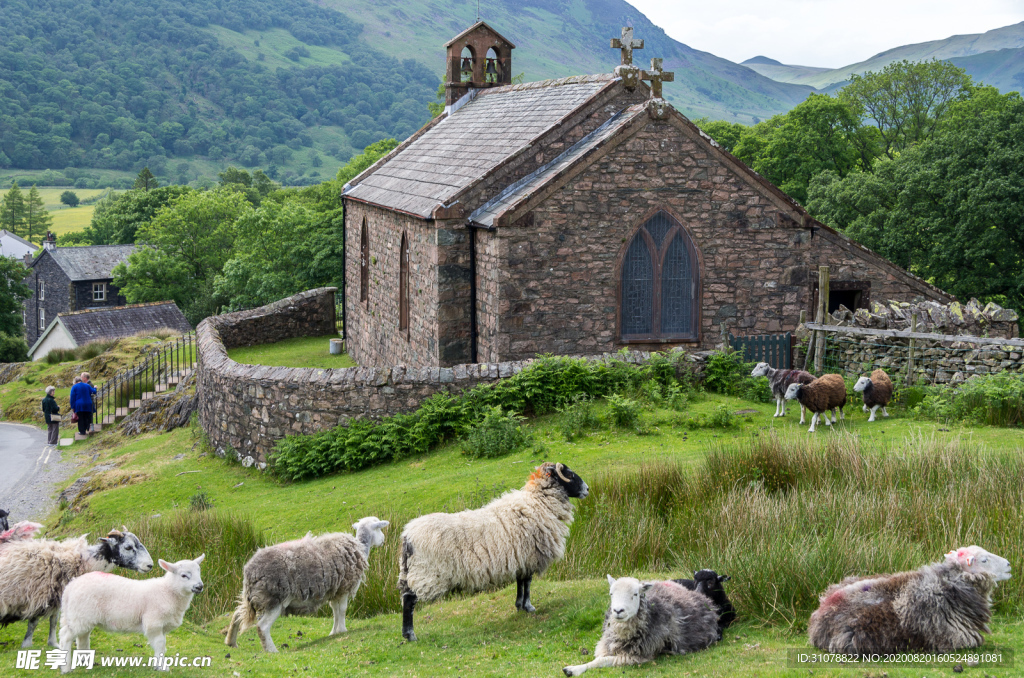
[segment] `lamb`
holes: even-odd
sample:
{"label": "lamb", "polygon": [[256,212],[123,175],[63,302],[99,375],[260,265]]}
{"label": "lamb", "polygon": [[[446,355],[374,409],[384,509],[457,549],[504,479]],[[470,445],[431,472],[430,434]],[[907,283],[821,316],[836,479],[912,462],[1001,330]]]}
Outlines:
{"label": "lamb", "polygon": [[[789,386],[786,393],[786,399],[796,399],[812,413],[811,424],[808,432],[814,432],[821,413],[825,413],[825,425],[831,425],[839,419],[835,416],[838,407],[840,417],[845,418],[842,409],[846,403],[846,386],[842,376],[835,374],[825,374],[808,384],[793,383]],[[828,410],[832,410],[832,422],[828,416]]]}
{"label": "lamb", "polygon": [[703,569],[694,573],[694,579],[677,579],[671,580],[687,589],[701,593],[709,598],[717,608],[719,614],[718,619],[718,640],[722,639],[723,632],[736,618],[735,609],[726,595],[723,584],[731,578],[726,575],[719,575],[713,570]]}
{"label": "lamb", "polygon": [[660,654],[683,654],[707,648],[718,640],[718,615],[711,600],[705,595],[688,589],[672,581],[641,582],[634,578],[627,577],[616,579],[608,575],[611,601],[605,616],[602,635],[594,651],[594,660],[586,664],[563,667],[566,676],[579,676],[590,669],[640,664],[652,661]]}
{"label": "lamb", "polygon": [[139,539],[125,528],[124,532],[113,530],[93,546],[89,546],[85,536],[60,542],[52,540],[33,540],[8,542],[0,550],[0,570],[4,575],[0,580],[0,626],[23,620],[27,621],[27,631],[21,648],[32,647],[32,637],[39,620],[45,616],[50,617],[49,645],[57,648],[57,618],[64,590],[72,579],[88,572],[97,571],[108,572],[116,566],[147,573],[153,566],[153,559]]}
{"label": "lamb", "polygon": [[[774,417],[785,416],[786,391],[791,384],[796,383],[807,384],[814,380],[814,375],[803,370],[777,369],[773,368],[767,363],[761,362],[756,365],[751,374],[752,377],[767,376],[771,390],[777,401],[777,409]],[[800,424],[805,424],[805,408],[801,403],[801,415]]]}
{"label": "lamb", "polygon": [[454,590],[473,592],[506,585],[515,579],[517,586],[515,608],[528,612],[536,611],[529,598],[532,576],[543,573],[554,562],[562,558],[574,511],[570,498],[585,498],[590,490],[582,479],[562,463],[545,462],[532,473],[523,489],[510,491],[481,508],[452,514],[433,513],[409,521],[402,534],[399,585],[403,603],[402,637],[410,641],[417,640],[412,626],[415,603],[432,601]]}
{"label": "lamb", "polygon": [[1011,578],[1009,561],[975,546],[971,546],[946,553],[944,561],[923,566],[919,570],[871,577],[850,577],[828,588],[820,598],[820,607],[811,616],[808,628],[811,644],[833,653],[864,654],[910,651],[947,652],[981,646],[991,614],[991,595],[997,583]]}
{"label": "lamb", "polygon": [[181,560],[172,564],[161,559],[157,562],[165,572],[163,577],[144,580],[133,580],[103,572],[91,572],[76,578],[64,590],[61,606],[60,648],[67,658],[61,670],[64,674],[71,670],[71,645],[74,638],[78,650],[89,650],[91,630],[98,627],[110,632],[143,633],[155,654],[149,665],[166,671],[175,658],[165,657],[166,635],[181,626],[184,616],[195,594],[203,591],[204,585],[201,578],[200,565],[206,554],[202,554],[194,560]]}
{"label": "lamb", "polygon": [[346,632],[345,616],[348,604],[355,596],[363,580],[371,548],[383,545],[385,538],[382,530],[390,524],[375,517],[365,517],[353,525],[356,536],[345,533],[331,533],[315,537],[308,534],[303,538],[259,549],[243,568],[243,587],[239,597],[239,603],[232,617],[225,642],[228,646],[237,647],[237,636],[255,625],[264,651],[278,652],[270,634],[271,627],[281,614],[312,616],[327,602],[332,606],[334,621],[330,635]]}
{"label": "lamb", "polygon": [[881,407],[883,416],[888,417],[886,407],[892,398],[893,390],[892,382],[886,372],[881,369],[875,369],[869,377],[865,376],[860,377],[854,387],[854,391],[862,393],[864,412],[870,411],[869,422],[875,421],[876,411]]}

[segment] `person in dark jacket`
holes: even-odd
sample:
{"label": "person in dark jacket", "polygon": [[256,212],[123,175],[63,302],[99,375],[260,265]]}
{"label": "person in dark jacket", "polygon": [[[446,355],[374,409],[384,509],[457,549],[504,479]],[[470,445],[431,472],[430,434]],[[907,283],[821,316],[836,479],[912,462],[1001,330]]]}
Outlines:
{"label": "person in dark jacket", "polygon": [[78,430],[80,434],[85,435],[90,432],[95,408],[92,397],[98,391],[89,382],[89,375],[86,371],[81,376],[81,382],[74,385],[71,390],[70,399],[70,407],[78,416]]}
{"label": "person in dark jacket", "polygon": [[47,427],[48,444],[55,446],[59,444],[60,409],[54,397],[55,387],[49,385],[46,389],[46,395],[42,402],[42,409]]}

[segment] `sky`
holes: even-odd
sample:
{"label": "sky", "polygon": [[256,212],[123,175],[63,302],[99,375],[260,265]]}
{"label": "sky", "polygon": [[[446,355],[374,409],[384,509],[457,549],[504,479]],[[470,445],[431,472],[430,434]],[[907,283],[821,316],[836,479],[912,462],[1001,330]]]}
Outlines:
{"label": "sky", "polygon": [[978,33],[1024,21],[1024,0],[882,0],[716,0],[712,2],[672,0],[628,0],[671,37],[692,47],[738,63],[760,54],[787,64],[836,68],[864,60],[884,50],[903,45],[947,38],[952,35]]}

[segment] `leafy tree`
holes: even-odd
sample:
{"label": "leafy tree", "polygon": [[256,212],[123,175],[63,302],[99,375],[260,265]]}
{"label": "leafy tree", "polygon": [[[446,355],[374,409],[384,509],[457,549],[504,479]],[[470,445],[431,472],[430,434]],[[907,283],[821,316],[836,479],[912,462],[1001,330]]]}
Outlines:
{"label": "leafy tree", "polygon": [[82,246],[91,245],[92,243],[88,238],[84,230],[67,232],[57,236],[57,241],[58,245],[63,247],[70,246]]}
{"label": "leafy tree", "polygon": [[24,338],[20,336],[12,336],[0,331],[0,363],[23,362],[28,361],[28,345]]}
{"label": "leafy tree", "polygon": [[23,302],[30,296],[31,290],[22,282],[28,274],[28,270],[21,261],[12,257],[0,256],[0,332],[10,336],[21,338],[23,331],[23,320],[22,316]]}
{"label": "leafy tree", "polygon": [[427,108],[432,118],[436,118],[444,111],[446,104],[446,90],[445,85],[442,81],[439,85],[435,94],[435,101],[427,102]]}
{"label": "leafy tree", "polygon": [[95,245],[116,244],[130,244],[135,242],[139,227],[153,219],[159,210],[192,191],[188,186],[172,185],[154,188],[148,191],[133,190],[103,200],[98,203],[90,224],[84,231],[84,235],[90,243]]}
{"label": "leafy tree", "polygon": [[741,137],[745,133],[749,132],[750,128],[742,124],[710,119],[706,117],[701,117],[691,121],[723,148],[731,153],[733,152]]}
{"label": "leafy tree", "polygon": [[60,198],[60,202],[71,208],[77,207],[80,203],[80,199],[75,192],[69,190],[61,193]]}
{"label": "leafy tree", "polygon": [[236,220],[252,212],[252,208],[245,195],[229,186],[209,191],[189,191],[159,211],[154,218],[139,228],[136,241],[144,245],[130,255],[127,264],[119,264],[113,271],[114,281],[130,303],[134,303],[173,299],[193,325],[215,313],[225,300],[214,293],[214,281],[232,254],[237,233]]}
{"label": "leafy tree", "polygon": [[0,204],[0,227],[16,235],[22,235],[24,231],[25,219],[25,207],[24,196],[15,180]]}
{"label": "leafy tree", "polygon": [[399,145],[395,139],[384,139],[367,146],[362,154],[355,156],[343,167],[339,169],[336,178],[339,184],[343,185],[364,171]]}
{"label": "leafy tree", "polygon": [[155,177],[147,166],[140,171],[132,187],[133,189],[137,190],[148,191],[158,186],[158,183]]}
{"label": "leafy tree", "polygon": [[40,235],[52,227],[53,219],[49,212],[45,209],[45,205],[35,184],[33,184],[24,203],[24,228],[27,240],[32,241],[36,232]]}
{"label": "leafy tree", "polygon": [[221,186],[225,186],[231,184],[237,184],[247,188],[252,186],[252,177],[248,171],[230,165],[227,169],[217,175]]}

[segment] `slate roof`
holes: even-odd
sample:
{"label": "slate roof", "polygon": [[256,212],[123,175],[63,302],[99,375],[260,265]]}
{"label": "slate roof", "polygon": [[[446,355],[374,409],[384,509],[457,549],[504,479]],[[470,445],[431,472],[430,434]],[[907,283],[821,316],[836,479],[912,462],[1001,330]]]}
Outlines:
{"label": "slate roof", "polygon": [[461,191],[474,184],[503,163],[531,146],[536,139],[558,124],[617,79],[611,74],[565,78],[482,90],[471,100],[425,131],[355,181],[360,182],[346,190],[346,197],[428,218],[437,206],[446,204]]}
{"label": "slate roof", "polygon": [[117,264],[127,260],[128,256],[136,249],[136,245],[105,245],[101,246],[71,247],[58,247],[48,251],[71,281],[82,281],[106,279],[112,278],[112,270]]}
{"label": "slate roof", "polygon": [[498,32],[492,27],[484,21],[479,21],[457,35],[445,44],[445,47],[449,47],[464,36],[474,31],[479,27],[483,26],[500,38],[512,48],[516,48],[514,44]]}
{"label": "slate roof", "polygon": [[193,328],[173,301],[158,302],[117,307],[105,307],[58,314],[58,319],[79,346],[100,339],[110,339],[134,335],[143,331],[152,331],[165,328],[186,333]]}

